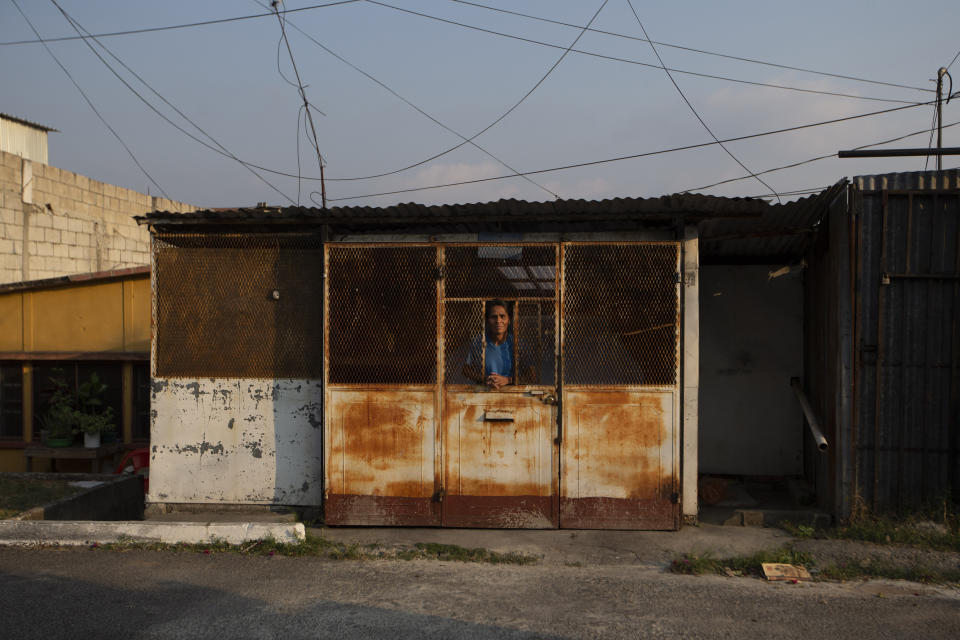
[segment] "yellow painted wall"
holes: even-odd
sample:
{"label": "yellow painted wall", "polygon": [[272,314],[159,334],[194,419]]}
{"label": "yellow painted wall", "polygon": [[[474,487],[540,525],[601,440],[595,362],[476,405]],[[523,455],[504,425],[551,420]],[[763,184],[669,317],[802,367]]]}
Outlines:
{"label": "yellow painted wall", "polygon": [[126,280],[122,282],[124,290],[124,333],[125,351],[141,351],[146,352],[150,351],[151,329],[151,291],[149,277],[135,280]]}
{"label": "yellow painted wall", "polygon": [[64,287],[0,293],[0,351],[15,352],[148,352],[150,348],[150,327],[151,317],[149,276],[145,275],[134,278],[104,283],[74,284]]}
{"label": "yellow painted wall", "polygon": [[123,286],[121,281],[104,284],[27,292],[24,299],[25,351],[115,351],[124,352],[124,323],[122,299]]}
{"label": "yellow painted wall", "polygon": [[0,295],[0,351],[21,351],[23,347],[22,338],[22,296],[18,293]]}

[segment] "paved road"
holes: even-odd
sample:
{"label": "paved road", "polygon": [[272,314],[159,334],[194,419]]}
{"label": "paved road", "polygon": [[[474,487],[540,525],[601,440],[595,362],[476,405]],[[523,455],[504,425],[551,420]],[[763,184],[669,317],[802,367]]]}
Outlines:
{"label": "paved road", "polygon": [[861,637],[960,638],[960,591],[893,582],[796,585],[767,583],[756,579],[678,576],[650,566],[499,566],[427,561],[335,561],[315,558],[253,557],[222,554],[139,552],[110,552],[84,549],[42,550],[0,547],[0,600],[3,604],[0,635],[5,638],[104,638],[112,640],[142,638],[359,638],[712,637]]}

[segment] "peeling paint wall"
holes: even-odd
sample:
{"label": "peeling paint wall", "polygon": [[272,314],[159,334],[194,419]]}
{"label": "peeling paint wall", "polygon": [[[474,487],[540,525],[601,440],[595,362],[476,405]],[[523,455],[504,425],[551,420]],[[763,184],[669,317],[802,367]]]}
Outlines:
{"label": "peeling paint wall", "polygon": [[206,503],[318,505],[322,502],[322,386],[319,380],[239,379],[235,378],[203,379],[153,379],[151,394],[151,467],[149,503]]}

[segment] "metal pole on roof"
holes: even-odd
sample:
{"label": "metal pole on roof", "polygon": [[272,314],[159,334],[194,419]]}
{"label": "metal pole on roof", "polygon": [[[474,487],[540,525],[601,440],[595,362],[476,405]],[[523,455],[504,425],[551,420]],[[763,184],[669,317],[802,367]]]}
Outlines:
{"label": "metal pole on roof", "polygon": [[[944,66],[938,69],[936,94],[937,122],[938,131],[937,138],[937,147],[939,151],[942,147],[942,99],[943,77],[948,71]],[[942,171],[942,155],[937,154],[937,170]]]}

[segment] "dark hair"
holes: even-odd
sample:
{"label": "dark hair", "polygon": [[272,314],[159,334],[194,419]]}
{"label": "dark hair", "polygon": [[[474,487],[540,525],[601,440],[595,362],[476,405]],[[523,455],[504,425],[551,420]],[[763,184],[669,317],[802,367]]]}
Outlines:
{"label": "dark hair", "polygon": [[496,306],[502,306],[507,313],[509,319],[510,315],[510,308],[506,302],[499,298],[490,300],[485,303],[484,318],[488,318],[491,309]]}

